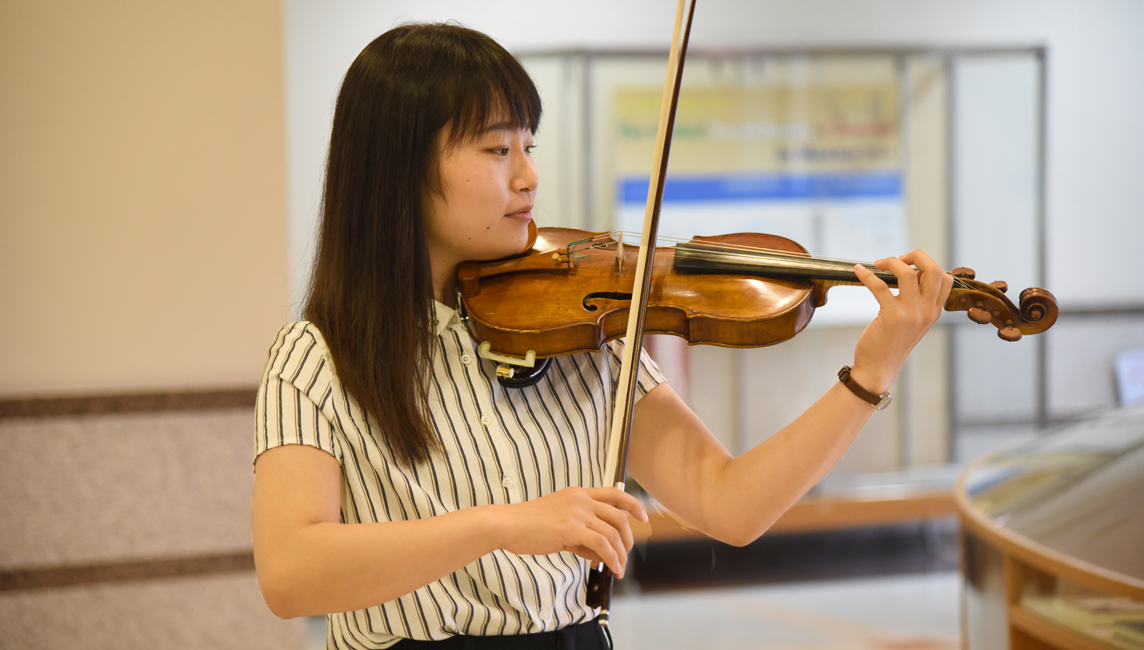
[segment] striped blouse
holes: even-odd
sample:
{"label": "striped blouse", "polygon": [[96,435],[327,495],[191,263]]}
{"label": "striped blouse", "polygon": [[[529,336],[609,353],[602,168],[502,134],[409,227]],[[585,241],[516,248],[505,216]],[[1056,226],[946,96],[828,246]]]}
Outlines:
{"label": "striped blouse", "polygon": [[[496,364],[477,356],[477,346],[453,310],[437,302],[437,345],[430,387],[429,415],[446,452],[409,470],[396,463],[376,424],[340,384],[321,333],[309,322],[285,325],[271,348],[256,405],[255,456],[269,448],[289,444],[307,444],[331,453],[342,466],[341,520],[345,523],[408,520],[432,516],[471,506],[524,502],[569,486],[605,486],[603,472],[614,382],[622,356],[622,342],[608,343],[600,353],[584,353],[555,358],[544,378],[532,388],[504,389],[495,379]],[[597,614],[585,604],[588,561],[568,552],[539,556],[518,555],[500,549],[439,580],[395,600],[366,609],[329,615],[327,648],[387,648],[403,638],[434,640],[456,635],[516,635],[553,630],[590,619]],[[637,395],[641,396],[664,379],[646,353],[641,356]]]}

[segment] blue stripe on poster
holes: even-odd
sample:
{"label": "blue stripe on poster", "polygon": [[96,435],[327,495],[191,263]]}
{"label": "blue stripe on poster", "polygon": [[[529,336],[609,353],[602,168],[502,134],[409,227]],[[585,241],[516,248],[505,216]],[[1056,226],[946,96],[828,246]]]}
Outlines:
{"label": "blue stripe on poster", "polygon": [[[891,198],[901,196],[901,173],[895,171],[871,173],[848,173],[791,175],[787,174],[751,174],[720,176],[668,177],[664,189],[664,202],[707,202],[757,200],[777,200],[864,198]],[[619,180],[619,200],[624,204],[646,204],[648,177],[629,177]]]}

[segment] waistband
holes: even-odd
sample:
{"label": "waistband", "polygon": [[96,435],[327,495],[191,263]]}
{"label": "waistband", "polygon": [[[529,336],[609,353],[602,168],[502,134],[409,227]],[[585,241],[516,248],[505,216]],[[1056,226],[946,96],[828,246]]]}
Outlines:
{"label": "waistband", "polygon": [[552,631],[532,634],[501,636],[474,636],[460,635],[437,641],[423,641],[407,639],[392,646],[390,650],[611,650],[611,644],[605,628],[595,619]]}

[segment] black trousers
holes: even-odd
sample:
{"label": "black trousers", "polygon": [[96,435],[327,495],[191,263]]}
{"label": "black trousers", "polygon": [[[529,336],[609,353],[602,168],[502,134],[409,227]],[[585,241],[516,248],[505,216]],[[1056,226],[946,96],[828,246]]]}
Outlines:
{"label": "black trousers", "polygon": [[596,620],[592,620],[553,631],[532,634],[503,636],[455,636],[441,641],[420,641],[407,639],[392,646],[392,650],[610,650],[610,644],[603,629]]}

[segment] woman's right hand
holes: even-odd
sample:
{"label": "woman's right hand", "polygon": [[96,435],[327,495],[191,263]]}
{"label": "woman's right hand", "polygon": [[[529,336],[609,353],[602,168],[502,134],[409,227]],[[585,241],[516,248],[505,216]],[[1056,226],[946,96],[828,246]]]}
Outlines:
{"label": "woman's right hand", "polygon": [[648,521],[646,511],[636,498],[614,487],[579,488],[569,487],[537,499],[500,508],[501,548],[517,554],[539,555],[568,551],[595,563],[604,562],[618,578],[623,576],[628,553],[635,542],[627,515],[644,522]]}

